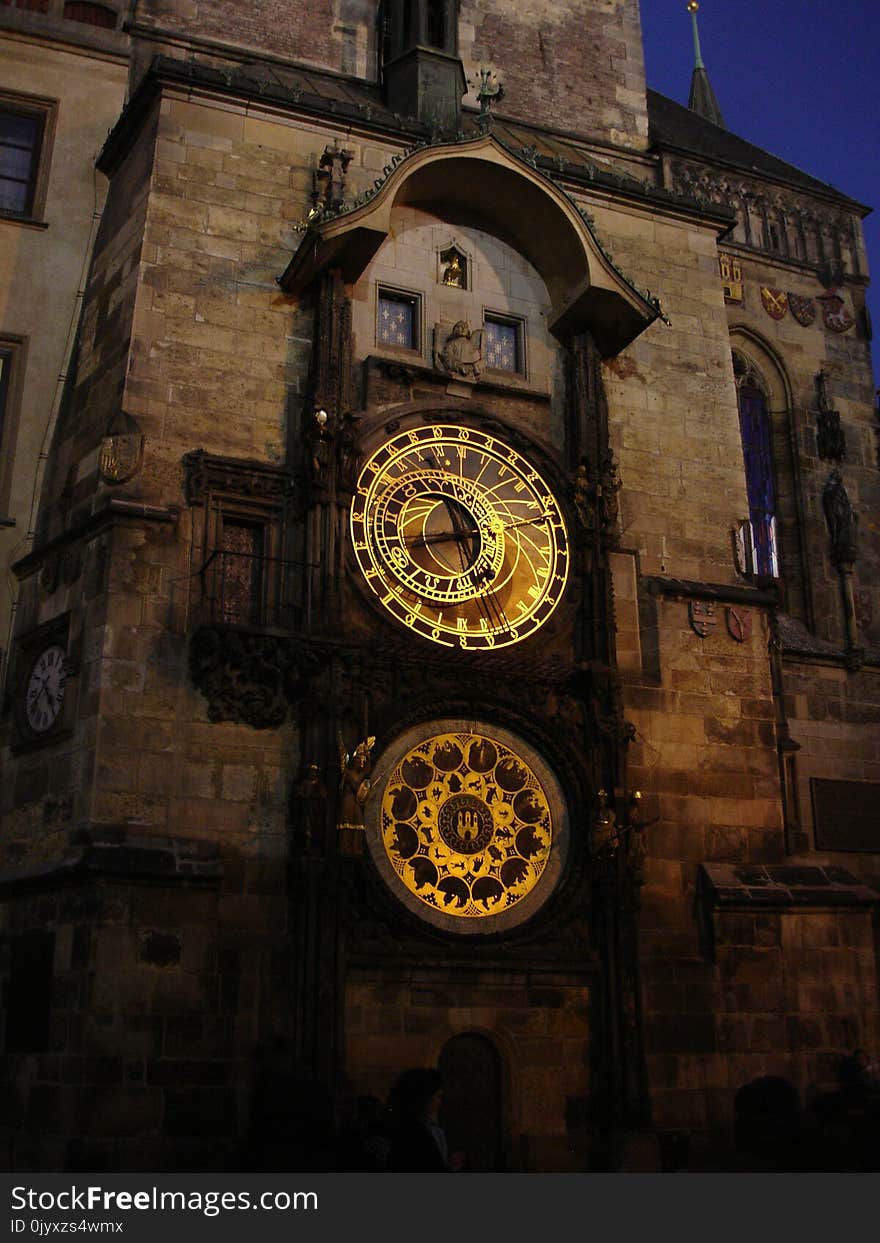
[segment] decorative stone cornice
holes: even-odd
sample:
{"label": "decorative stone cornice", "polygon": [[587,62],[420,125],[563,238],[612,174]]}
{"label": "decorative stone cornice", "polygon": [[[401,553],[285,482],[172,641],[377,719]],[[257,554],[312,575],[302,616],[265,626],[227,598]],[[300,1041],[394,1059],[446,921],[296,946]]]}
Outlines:
{"label": "decorative stone cornice", "polygon": [[190,504],[203,502],[208,493],[222,493],[262,500],[282,501],[291,492],[292,482],[290,474],[285,468],[262,462],[209,455],[203,448],[184,455],[185,493]]}
{"label": "decorative stone cornice", "polygon": [[257,729],[278,727],[285,721],[290,706],[305,694],[307,680],[319,670],[322,662],[319,653],[294,637],[216,626],[199,628],[190,639],[189,665],[193,683],[208,702],[208,718],[214,722],[226,720],[247,724]]}

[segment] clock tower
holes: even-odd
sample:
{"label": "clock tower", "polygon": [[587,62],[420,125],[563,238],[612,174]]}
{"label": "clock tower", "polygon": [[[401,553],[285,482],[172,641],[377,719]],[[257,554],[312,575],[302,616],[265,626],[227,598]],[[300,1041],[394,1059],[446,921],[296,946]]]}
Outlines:
{"label": "clock tower", "polygon": [[[524,1158],[509,1121],[533,1136],[527,1161],[539,1167],[581,1166],[613,1115],[633,1123],[646,1116],[635,949],[639,832],[625,778],[628,726],[619,707],[608,550],[617,538],[616,479],[599,363],[655,320],[657,308],[611,265],[575,204],[546,177],[486,132],[417,150],[395,163],[364,203],[315,223],[282,277],[285,290],[316,298],[314,356],[298,442],[307,499],[292,528],[300,545],[308,648],[316,664],[303,722],[302,763],[331,772],[338,753],[340,795],[329,799],[322,848],[302,848],[294,861],[299,961],[313,955],[314,996],[302,1000],[297,1033],[301,1058],[366,1091],[406,1064],[445,1063],[452,1078],[468,1079],[484,1061],[498,1085],[497,1108],[507,1119],[487,1168],[512,1168]],[[452,1096],[446,1124],[470,1149],[483,1142]],[[565,1029],[565,1038],[528,1065],[534,1024]],[[306,808],[293,802],[291,839],[303,844]],[[440,211],[427,197],[441,181],[449,189]],[[557,254],[535,244],[537,232],[558,238]],[[572,1133],[565,1110],[581,1119]]]}

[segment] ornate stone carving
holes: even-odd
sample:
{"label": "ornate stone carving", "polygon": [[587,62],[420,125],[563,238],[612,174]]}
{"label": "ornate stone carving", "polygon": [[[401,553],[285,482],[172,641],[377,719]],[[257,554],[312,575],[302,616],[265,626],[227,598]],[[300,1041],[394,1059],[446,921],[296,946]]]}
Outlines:
{"label": "ornate stone carving", "polygon": [[613,453],[609,450],[602,460],[598,473],[593,476],[588,459],[583,458],[576,468],[573,480],[573,499],[576,511],[585,530],[593,531],[597,524],[604,537],[613,539],[617,531],[619,511],[618,493],[622,487]]}
{"label": "ornate stone carving", "polygon": [[320,659],[316,653],[292,638],[246,633],[214,627],[204,627],[195,632],[190,642],[189,667],[194,684],[208,702],[208,716],[211,721],[229,720],[250,725],[257,729],[277,727],[285,721],[290,705],[305,694],[308,680],[320,667]]}
{"label": "ornate stone carving", "polygon": [[304,854],[309,854],[321,851],[326,820],[327,790],[321,778],[319,766],[315,763],[309,763],[302,778],[296,783],[291,794],[290,805],[290,820],[295,842]]}
{"label": "ornate stone carving", "polygon": [[842,255],[837,266],[857,275],[859,271],[857,248],[854,241],[853,220],[848,214],[817,211],[810,201],[791,192],[768,195],[761,184],[744,177],[719,176],[708,168],[677,159],[671,166],[672,189],[695,199],[731,209],[738,218],[741,236],[733,238],[749,247],[809,263],[824,264],[832,253]]}
{"label": "ornate stone carving", "polygon": [[290,475],[285,469],[268,464],[213,456],[200,449],[185,455],[183,459],[186,497],[191,504],[203,502],[209,493],[225,493],[257,499],[280,501],[289,494],[291,487]]}
{"label": "ornate stone carving", "polygon": [[351,753],[347,751],[340,732],[338,740],[340,767],[340,785],[337,815],[338,850],[343,855],[359,855],[363,853],[364,815],[364,806],[371,789],[370,773],[372,768],[372,751],[376,742],[376,736],[370,736],[356,745]]}
{"label": "ornate stone carving", "polygon": [[616,533],[619,511],[618,493],[621,487],[617,466],[610,449],[601,462],[597,485],[597,499],[602,532],[608,537]]}
{"label": "ornate stone carving", "polygon": [[352,412],[345,412],[342,417],[337,440],[337,491],[351,496],[355,493],[362,460],[359,443],[361,416]]}
{"label": "ornate stone carving", "polygon": [[850,501],[840,473],[835,469],[831,473],[823,491],[822,503],[831,539],[831,558],[835,566],[852,565],[857,557],[857,517]]}
{"label": "ornate stone carving", "polygon": [[313,208],[323,212],[340,210],[344,204],[347,185],[347,170],[354,155],[353,151],[340,148],[337,142],[327,146],[320,158],[319,164],[313,175],[314,180],[312,196]]}
{"label": "ornate stone carving", "polygon": [[323,277],[318,294],[315,316],[315,331],[309,401],[306,408],[308,412],[323,409],[328,413],[330,430],[335,431],[337,421],[342,412],[353,408],[351,348],[351,302],[347,295],[341,273],[334,268]]}
{"label": "ornate stone carving", "polygon": [[100,480],[107,484],[120,484],[131,480],[139,471],[143,462],[144,437],[139,425],[135,419],[123,411],[118,411],[110,420],[100,446],[98,463]]}
{"label": "ornate stone carving", "polygon": [[462,320],[453,325],[438,323],[435,327],[435,342],[434,359],[436,367],[459,379],[474,381],[479,380],[482,369],[482,329],[472,331],[468,323]]}
{"label": "ornate stone carving", "polygon": [[841,424],[839,411],[831,408],[828,392],[828,377],[826,371],[820,370],[815,377],[816,381],[818,406],[817,423],[817,450],[820,458],[826,460],[842,461],[846,452],[845,436]]}

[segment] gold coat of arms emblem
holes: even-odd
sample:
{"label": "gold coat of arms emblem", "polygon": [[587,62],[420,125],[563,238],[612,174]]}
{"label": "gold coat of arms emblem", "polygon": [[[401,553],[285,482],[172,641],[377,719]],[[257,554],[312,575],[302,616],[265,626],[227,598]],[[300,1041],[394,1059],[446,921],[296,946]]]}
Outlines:
{"label": "gold coat of arms emblem", "polygon": [[140,469],[143,457],[144,437],[135,419],[120,411],[110,422],[100,445],[98,462],[100,479],[105,483],[118,484],[129,481]]}
{"label": "gold coat of arms emblem", "polygon": [[788,308],[788,300],[786,292],[779,289],[764,286],[760,289],[762,305],[767,314],[775,320],[780,320],[786,315]]}

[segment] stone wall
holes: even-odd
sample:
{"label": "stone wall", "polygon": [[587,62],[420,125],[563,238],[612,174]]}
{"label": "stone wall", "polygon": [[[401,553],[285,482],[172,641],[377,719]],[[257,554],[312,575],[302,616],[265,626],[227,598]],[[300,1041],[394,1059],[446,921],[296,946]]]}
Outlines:
{"label": "stone wall", "polygon": [[31,548],[34,492],[40,482],[40,452],[46,450],[61,393],[59,377],[65,373],[79,306],[78,295],[86,272],[95,212],[102,210],[107,181],[93,168],[95,154],[122,106],[126,81],[125,60],[107,57],[87,59],[61,47],[24,40],[6,32],[0,45],[0,66],[4,91],[28,100],[37,95],[53,104],[42,149],[46,176],[45,199],[40,216],[49,228],[35,228],[6,217],[0,225],[0,265],[4,274],[4,294],[0,333],[19,345],[13,389],[7,406],[0,466],[0,517],[15,519],[15,527],[0,526],[0,563],[5,568],[0,592],[0,677],[4,676],[12,608],[17,595],[9,567]]}
{"label": "stone wall", "polygon": [[[505,0],[476,4],[464,0],[459,14],[459,50],[469,87],[464,104],[476,109],[481,68],[495,69],[506,92],[498,110],[506,116],[553,128],[587,134],[603,143],[644,151],[647,147],[648,128],[638,0],[565,0],[565,4],[534,0],[526,4]],[[241,60],[248,52],[312,65],[373,81],[378,80],[379,36],[376,0],[327,0],[295,10],[277,0],[255,0],[245,12],[231,0],[140,0],[136,11],[135,46],[135,76],[139,77],[158,50],[178,55],[180,37],[193,42],[202,56]]]}
{"label": "stone wall", "polygon": [[[479,85],[479,70],[486,66],[496,71],[506,91],[498,112],[552,128],[583,133],[609,143],[644,151],[648,135],[644,69],[638,0],[567,0],[563,4],[545,0],[494,0],[492,5],[464,0],[461,6],[459,48],[468,81]],[[472,88],[468,99],[477,102]]]}
{"label": "stone wall", "polygon": [[590,989],[564,972],[528,974],[477,969],[453,975],[427,964],[397,975],[354,968],[347,987],[345,1018],[345,1063],[351,1091],[373,1093],[383,1099],[399,1073],[410,1066],[435,1065],[446,1041],[462,1031],[486,1034],[503,1055],[503,1079],[500,1088],[510,1149],[505,1154],[508,1169],[583,1169],[588,1147],[584,1123],[586,1098],[591,1089],[589,1072]]}
{"label": "stone wall", "polygon": [[7,1101],[1,1140],[8,1169],[128,1170],[181,1168],[217,1170],[238,1150],[248,1126],[252,1078],[261,1022],[270,1028],[279,1021],[276,1007],[290,979],[283,948],[286,911],[283,876],[275,869],[245,874],[225,850],[153,838],[134,840],[129,836],[90,851],[89,866],[140,872],[137,881],[96,879],[5,904],[3,934],[8,943],[34,927],[55,936],[49,1045],[42,1054],[5,1054],[1,1089]]}
{"label": "stone wall", "polygon": [[135,20],[156,33],[148,45],[155,52],[155,38],[169,33],[179,38],[181,31],[206,51],[219,47],[238,52],[261,52],[276,58],[291,59],[345,73],[374,79],[376,74],[377,0],[318,0],[313,4],[292,6],[282,0],[256,0],[244,7],[235,0],[140,0],[136,7]]}

